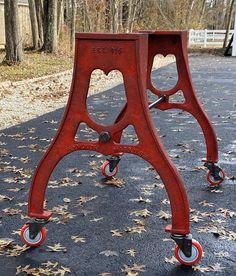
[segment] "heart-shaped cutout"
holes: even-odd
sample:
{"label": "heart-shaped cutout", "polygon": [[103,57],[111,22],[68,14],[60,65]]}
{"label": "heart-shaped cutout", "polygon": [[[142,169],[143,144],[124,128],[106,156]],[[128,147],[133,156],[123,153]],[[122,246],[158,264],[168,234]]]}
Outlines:
{"label": "heart-shaped cutout", "polygon": [[111,70],[107,76],[101,69],[97,69],[92,72],[90,80],[87,102],[87,109],[90,116],[96,123],[105,125],[109,125],[114,124],[114,122],[119,113],[120,113],[123,106],[127,101],[125,91],[123,76],[120,71],[116,70]]}
{"label": "heart-shaped cutout", "polygon": [[158,54],[154,57],[151,75],[151,81],[153,86],[157,89],[161,91],[166,91],[170,90],[175,87],[177,83],[179,78],[177,68],[176,62],[176,58],[174,55],[170,55],[164,56],[160,54]]}

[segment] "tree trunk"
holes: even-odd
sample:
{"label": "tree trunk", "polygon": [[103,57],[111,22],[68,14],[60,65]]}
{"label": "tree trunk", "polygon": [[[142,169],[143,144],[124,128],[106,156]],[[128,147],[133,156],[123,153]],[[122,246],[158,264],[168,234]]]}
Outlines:
{"label": "tree trunk", "polygon": [[71,0],[65,0],[64,5],[64,20],[65,24],[69,25],[68,24],[69,20],[69,5],[70,7],[69,2]]}
{"label": "tree trunk", "polygon": [[135,0],[133,3],[132,11],[132,15],[129,28],[129,32],[132,32],[133,31],[133,27],[135,20],[138,6],[139,2],[139,0]]}
{"label": "tree trunk", "polygon": [[43,23],[43,11],[42,0],[35,0],[36,15],[37,17],[38,32],[40,41],[40,49],[42,48],[44,40],[44,36]]}
{"label": "tree trunk", "polygon": [[119,31],[122,32],[123,32],[123,0],[120,0],[119,7]]}
{"label": "tree trunk", "polygon": [[63,0],[58,0],[57,5],[57,34],[59,38],[60,34],[60,33],[62,25],[62,16],[63,10],[62,8]]}
{"label": "tree trunk", "polygon": [[110,11],[110,32],[115,33],[119,32],[118,31],[119,20],[118,19],[118,1],[116,0],[110,0],[110,4],[109,5],[110,9],[109,13]]}
{"label": "tree trunk", "polygon": [[6,46],[5,45],[6,55],[5,59],[7,63],[12,64],[18,63],[22,61],[23,59],[22,38],[20,34],[19,22],[18,7],[18,0],[4,0],[4,8],[5,26]]}
{"label": "tree trunk", "polygon": [[89,6],[87,0],[85,0],[83,1],[84,15],[85,15],[84,19],[85,19],[84,21],[85,31],[89,31],[88,32],[92,30],[92,25],[89,13]]}
{"label": "tree trunk", "polygon": [[127,19],[126,32],[128,33],[130,32],[130,28],[131,22],[132,18],[131,20],[132,12],[133,0],[130,0],[128,6],[128,14]]}
{"label": "tree trunk", "polygon": [[223,46],[223,48],[225,48],[227,44],[229,33],[232,21],[233,10],[234,6],[235,0],[232,0],[230,7],[229,15],[228,19],[226,32],[224,41]]}
{"label": "tree trunk", "polygon": [[39,49],[41,45],[40,44],[40,39],[38,29],[38,24],[37,20],[36,11],[35,0],[29,0],[29,9],[30,13],[31,27],[33,43],[33,49],[37,50]]}
{"label": "tree trunk", "polygon": [[76,11],[77,9],[76,0],[72,0],[71,18],[71,44],[70,42],[71,47],[71,51],[75,52],[74,51],[75,39],[75,32],[76,16]]}
{"label": "tree trunk", "polygon": [[205,10],[205,8],[206,0],[203,0],[200,14],[199,21],[201,24]]}
{"label": "tree trunk", "polygon": [[105,0],[105,29],[106,31],[110,31],[110,24],[111,20],[110,15],[110,0]]}
{"label": "tree trunk", "polygon": [[56,53],[58,48],[57,26],[57,0],[44,0],[44,41],[43,50],[52,53]]}
{"label": "tree trunk", "polygon": [[195,3],[195,0],[190,0],[188,7],[188,12],[187,10],[185,22],[188,27],[189,24],[189,19],[191,18],[193,7]]}

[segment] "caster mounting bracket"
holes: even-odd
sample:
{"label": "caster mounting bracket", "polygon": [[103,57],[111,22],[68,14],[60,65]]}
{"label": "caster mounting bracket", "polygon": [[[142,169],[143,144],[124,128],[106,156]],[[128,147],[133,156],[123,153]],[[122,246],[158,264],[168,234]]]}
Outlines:
{"label": "caster mounting bracket", "polygon": [[109,171],[112,172],[113,172],[113,171],[116,167],[118,164],[120,160],[120,157],[118,156],[110,156],[105,160],[109,161]]}
{"label": "caster mounting bracket", "polygon": [[192,236],[191,234],[187,235],[180,235],[172,234],[171,237],[176,243],[179,247],[186,257],[190,257],[192,254]]}
{"label": "caster mounting bracket", "polygon": [[34,239],[40,231],[44,225],[46,225],[48,222],[48,220],[42,219],[37,219],[37,218],[32,222],[27,223],[29,226],[29,233],[30,239]]}
{"label": "caster mounting bracket", "polygon": [[203,164],[205,165],[204,166],[209,170],[211,175],[215,180],[216,181],[222,180],[222,177],[220,176],[221,168],[218,166],[214,164],[216,163],[207,162]]}

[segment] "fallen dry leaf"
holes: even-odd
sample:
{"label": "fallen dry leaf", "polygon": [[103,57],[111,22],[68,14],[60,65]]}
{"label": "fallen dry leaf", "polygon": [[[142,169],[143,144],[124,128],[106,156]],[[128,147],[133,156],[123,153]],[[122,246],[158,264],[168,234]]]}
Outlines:
{"label": "fallen dry leaf", "polygon": [[205,206],[212,207],[215,205],[212,203],[210,203],[206,200],[202,200],[204,201],[199,202],[199,204]]}
{"label": "fallen dry leaf", "polygon": [[122,272],[126,273],[126,276],[128,273],[139,272],[143,272],[145,271],[144,267],[145,269],[145,265],[139,265],[135,263],[134,262],[133,266],[124,265],[124,268],[120,269],[122,270]]}
{"label": "fallen dry leaf", "polygon": [[55,252],[67,252],[67,249],[64,247],[59,243],[56,244],[52,246],[47,246],[49,249],[46,251]]}
{"label": "fallen dry leaf", "polygon": [[78,236],[71,236],[71,238],[75,243],[82,242],[80,243],[85,243],[86,242],[85,238],[83,238],[77,235]]}
{"label": "fallen dry leaf", "polygon": [[162,219],[167,220],[170,218],[171,218],[171,214],[166,212],[162,210],[160,210],[157,215],[158,217]]}
{"label": "fallen dry leaf", "polygon": [[217,272],[221,272],[226,268],[220,265],[222,264],[219,263],[217,263],[213,265],[208,266],[213,270],[211,271]]}
{"label": "fallen dry leaf", "polygon": [[130,257],[135,257],[136,253],[136,250],[132,248],[130,250],[129,248],[126,252],[126,254],[132,256]]}
{"label": "fallen dry leaf", "polygon": [[222,251],[218,252],[214,252],[214,255],[220,258],[225,257],[230,257],[230,254],[226,251]]}
{"label": "fallen dry leaf", "polygon": [[99,253],[101,255],[105,255],[106,257],[115,256],[119,256],[119,253],[116,251],[114,251],[106,250]]}
{"label": "fallen dry leaf", "polygon": [[165,257],[165,261],[166,263],[170,263],[173,264],[178,263],[178,260],[173,256],[169,258],[167,257]]}
{"label": "fallen dry leaf", "polygon": [[194,271],[199,271],[203,273],[211,271],[212,270],[208,267],[206,267],[198,265],[196,266],[194,266],[192,267]]}
{"label": "fallen dry leaf", "polygon": [[142,232],[146,232],[146,228],[145,230],[144,226],[140,225],[138,226],[128,227],[126,231],[126,232],[135,233],[141,234]]}
{"label": "fallen dry leaf", "polygon": [[98,197],[96,196],[80,196],[79,200],[78,201],[79,204],[77,205],[81,205],[92,200],[96,199]]}
{"label": "fallen dry leaf", "polygon": [[123,187],[125,183],[123,179],[114,178],[114,177],[110,179],[107,179],[105,183],[111,185],[113,185],[119,188]]}
{"label": "fallen dry leaf", "polygon": [[117,237],[122,237],[124,233],[117,229],[112,230],[110,231],[112,234],[112,236]]}
{"label": "fallen dry leaf", "polygon": [[131,212],[130,215],[134,215],[138,217],[138,216],[145,217],[143,218],[150,216],[152,213],[147,209],[141,209],[143,210],[139,210]]}

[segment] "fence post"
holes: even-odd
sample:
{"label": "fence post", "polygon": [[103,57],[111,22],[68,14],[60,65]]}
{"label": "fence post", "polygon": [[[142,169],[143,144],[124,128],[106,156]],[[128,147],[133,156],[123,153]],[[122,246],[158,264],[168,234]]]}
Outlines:
{"label": "fence post", "polygon": [[204,49],[207,45],[207,29],[205,29],[204,32]]}
{"label": "fence post", "polygon": [[234,26],[233,37],[232,52],[232,56],[236,56],[236,12],[235,10],[235,15]]}
{"label": "fence post", "polygon": [[192,44],[193,29],[190,29],[189,32],[188,43],[189,45]]}

